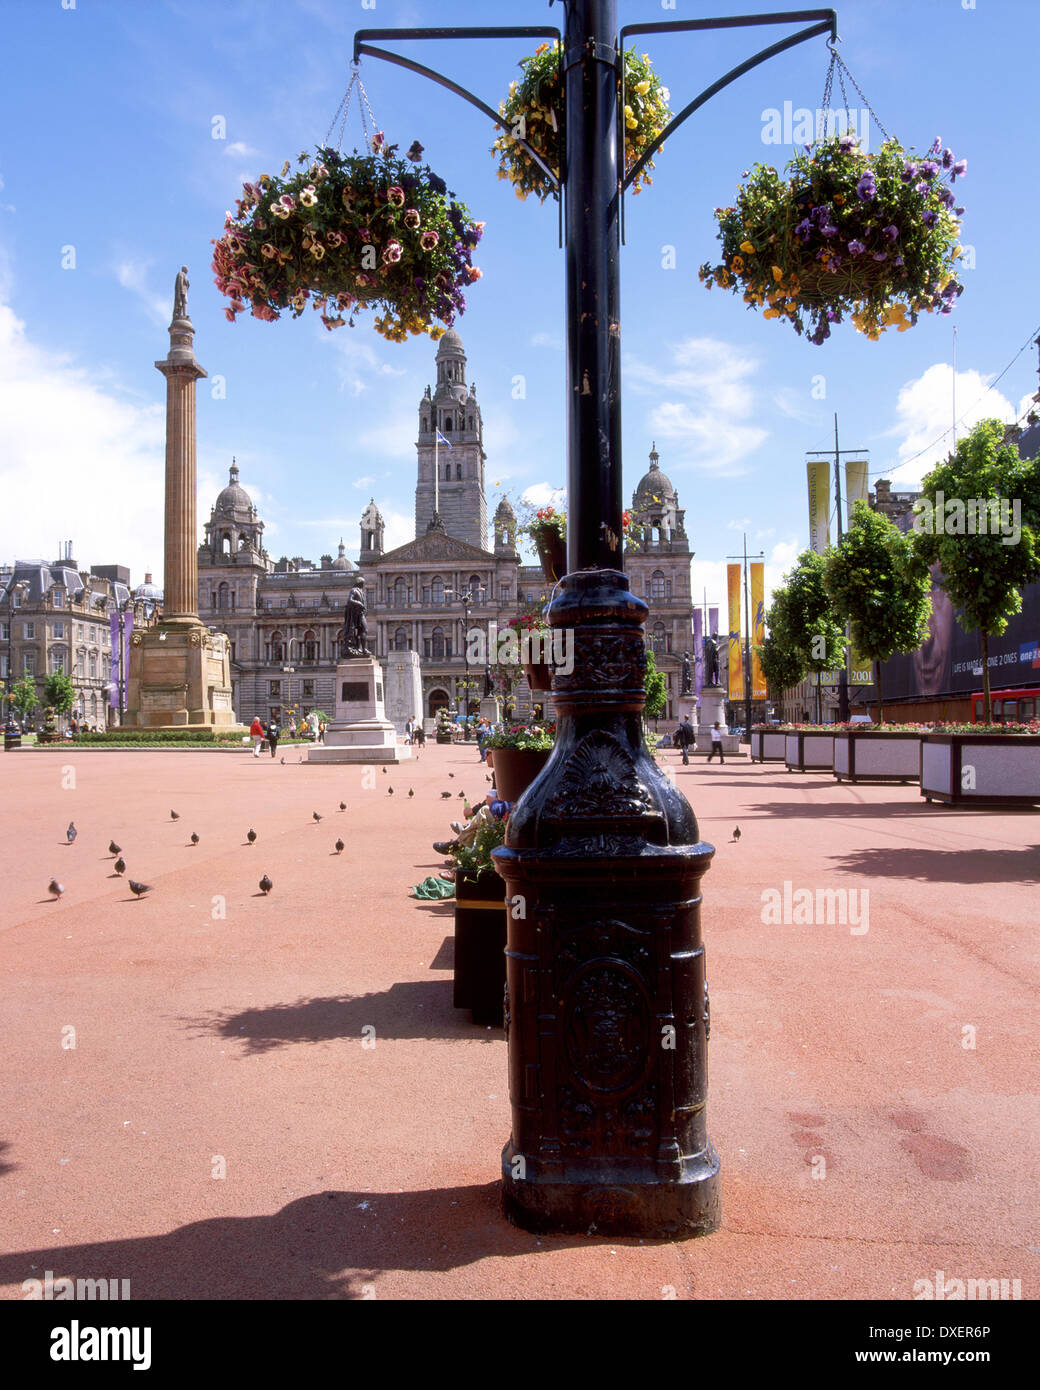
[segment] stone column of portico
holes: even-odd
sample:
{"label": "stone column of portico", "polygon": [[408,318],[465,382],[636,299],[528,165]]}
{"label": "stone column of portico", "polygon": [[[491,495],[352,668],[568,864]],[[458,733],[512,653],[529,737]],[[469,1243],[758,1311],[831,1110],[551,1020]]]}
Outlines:
{"label": "stone column of portico", "polygon": [[193,347],[194,329],[186,309],[186,268],[182,268],[184,292],[176,294],[173,319],[169,328],[170,348],[167,359],[154,363],[167,381],[164,568],[164,598],[163,625],[200,626],[197,610],[196,415],[196,380],[208,375],[196,360]]}

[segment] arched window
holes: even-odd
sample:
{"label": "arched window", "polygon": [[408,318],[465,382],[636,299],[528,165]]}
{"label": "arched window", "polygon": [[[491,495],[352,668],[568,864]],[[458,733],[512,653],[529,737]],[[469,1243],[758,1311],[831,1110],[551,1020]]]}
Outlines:
{"label": "arched window", "polygon": [[284,636],[279,629],[272,633],[270,644],[271,661],[277,663],[283,662],[285,658]]}
{"label": "arched window", "polygon": [[441,660],[445,659],[445,641],[443,629],[439,627],[435,627],[432,632],[430,639],[430,655],[432,660]]}
{"label": "arched window", "polygon": [[407,586],[406,581],[403,577],[399,577],[395,582],[393,590],[393,602],[396,607],[405,607],[407,603]]}
{"label": "arched window", "polygon": [[470,431],[474,431],[474,418],[471,414],[468,418],[468,427]]}
{"label": "arched window", "polygon": [[317,661],[318,645],[313,629],[307,629],[304,634],[302,646],[303,646],[303,655],[305,661]]}
{"label": "arched window", "polygon": [[444,416],[443,431],[446,434],[452,431],[452,419],[451,415]]}
{"label": "arched window", "polygon": [[664,654],[667,649],[665,624],[660,622],[654,625],[652,633],[652,645],[653,651],[657,654]]}
{"label": "arched window", "polygon": [[460,481],[462,480],[463,473],[462,472],[462,464],[460,460],[456,465],[456,479]]}
{"label": "arched window", "polygon": [[471,574],[468,579],[467,586],[474,602],[484,603],[486,599],[486,592],[485,587],[479,575]]}
{"label": "arched window", "polygon": [[659,570],[655,570],[651,577],[651,587],[650,598],[658,600],[663,600],[666,594],[665,579],[663,572]]}
{"label": "arched window", "polygon": [[451,477],[451,466],[450,461],[445,464],[445,470],[444,481],[450,481]]}
{"label": "arched window", "polygon": [[424,416],[421,419],[421,432],[428,432],[429,427],[428,418]]}
{"label": "arched window", "polygon": [[220,543],[220,547],[222,555],[230,556],[231,552],[231,539],[230,534],[225,532],[221,534]]}
{"label": "arched window", "polygon": [[408,650],[408,635],[405,628],[399,627],[394,631],[393,646],[393,650],[400,651],[404,651]]}
{"label": "arched window", "polygon": [[432,581],[431,586],[431,602],[436,605],[442,605],[444,602],[444,583],[443,578],[439,576],[435,576]]}
{"label": "arched window", "polygon": [[227,582],[221,582],[218,586],[216,607],[221,611],[228,611],[232,606],[230,591]]}

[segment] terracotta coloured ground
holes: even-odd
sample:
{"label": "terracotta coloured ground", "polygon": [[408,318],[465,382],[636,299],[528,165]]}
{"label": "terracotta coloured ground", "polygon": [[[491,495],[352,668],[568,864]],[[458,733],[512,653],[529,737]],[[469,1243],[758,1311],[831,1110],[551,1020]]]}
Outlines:
{"label": "terracotta coloured ground", "polygon": [[[911,1298],[915,1281],[936,1276],[1021,1279],[1023,1299],[1040,1290],[1036,1187],[1040,1106],[1036,1094],[1040,816],[927,808],[913,787],[838,788],[829,777],[737,763],[675,769],[718,855],[703,884],[711,1005],[709,1129],[722,1158],[724,1228],[711,1238],[674,1244],[534,1237],[510,1227],[497,1212],[499,1153],[509,1131],[504,1040],[451,1008],[452,904],[417,904],[408,887],[440,866],[429,845],[446,831],[441,789],[479,794],[486,785],[474,750],[436,747],[363,788],[359,771],[219,753],[23,751],[0,756],[1,994],[0,1292],[22,1299],[22,1280],[43,1275],[129,1279],[135,1299],[481,1298]],[[763,923],[762,891],[801,887],[869,891],[868,928]],[[138,902],[112,873],[109,838],[121,844],[131,875],[155,888]],[[67,886],[59,904],[44,891],[53,873]],[[256,887],[265,871],[275,884],[268,899]]]}

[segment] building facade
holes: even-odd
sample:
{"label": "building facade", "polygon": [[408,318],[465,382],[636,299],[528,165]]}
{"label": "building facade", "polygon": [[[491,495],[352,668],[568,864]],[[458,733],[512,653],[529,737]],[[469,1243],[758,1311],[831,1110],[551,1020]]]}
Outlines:
{"label": "building facade", "polygon": [[[72,542],[65,542],[59,559],[51,563],[36,560],[20,561],[0,570],[0,676],[6,689],[27,675],[34,680],[40,704],[34,716],[38,722],[44,703],[45,678],[60,671],[70,676],[77,690],[70,713],[93,728],[119,722],[120,699],[125,692],[128,666],[126,647],[131,630],[153,623],[161,612],[162,591],[152,583],[151,573],[135,590],[129,586],[129,570],[122,566],[97,566],[81,570],[73,559]],[[113,661],[112,618],[124,632],[123,652],[117,639]],[[4,698],[4,716],[10,703]]]}
{"label": "building facade", "polygon": [[[234,709],[241,722],[334,711],[335,672],[346,599],[356,584],[364,580],[370,648],[387,669],[397,655],[416,651],[420,660],[423,717],[432,718],[439,708],[476,713],[486,685],[483,652],[473,633],[480,630],[486,652],[494,651],[494,633],[522,613],[540,610],[550,595],[541,567],[523,564],[517,544],[517,518],[509,500],[501,500],[488,527],[482,417],[460,336],[451,329],[438,341],[435,385],[427,387],[418,405],[414,539],[389,551],[384,546],[384,521],[373,499],[361,514],[358,564],[348,559],[341,539],[337,559],[325,554],[317,564],[300,556],[273,561],[263,545],[263,524],[232,463],[228,484],[216,499],[199,553],[199,614],[203,621],[230,636]],[[622,561],[636,593],[652,606],[646,635],[668,680],[669,704],[663,719],[677,718],[673,702],[680,688],[683,651],[692,649],[691,554],[675,489],[660,469],[656,449],[633,497],[633,530]],[[521,720],[551,713],[550,698],[532,694],[523,679],[506,692],[498,680],[495,692],[508,700],[506,712]]]}

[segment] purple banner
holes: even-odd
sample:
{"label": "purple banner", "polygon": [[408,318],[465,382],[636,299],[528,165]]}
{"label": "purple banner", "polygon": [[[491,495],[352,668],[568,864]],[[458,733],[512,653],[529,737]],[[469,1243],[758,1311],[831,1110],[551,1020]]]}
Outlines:
{"label": "purple banner", "polygon": [[131,637],[134,627],[134,615],[132,611],[128,611],[123,616],[123,650],[124,658],[123,669],[124,675],[122,697],[122,709],[125,713],[127,706],[127,698],[129,679],[130,657],[130,647]]}
{"label": "purple banner", "polygon": [[114,710],[118,708],[118,675],[119,653],[119,614],[113,611],[110,615],[110,668],[109,679],[110,683],[109,698],[109,707]]}
{"label": "purple banner", "polygon": [[719,611],[718,607],[708,609],[710,635],[717,636],[718,632],[718,619]]}
{"label": "purple banner", "polygon": [[693,621],[695,665],[695,677],[694,686],[695,692],[699,697],[703,684],[703,612],[699,608],[694,610]]}

